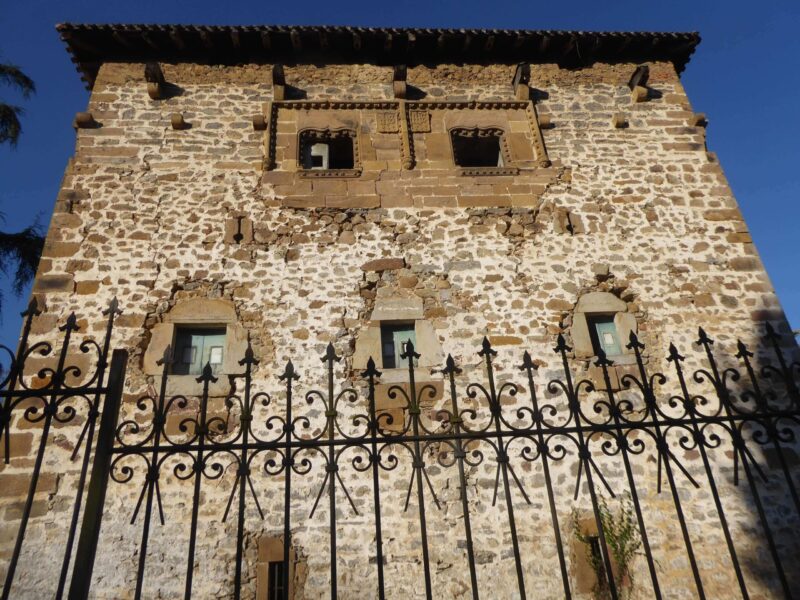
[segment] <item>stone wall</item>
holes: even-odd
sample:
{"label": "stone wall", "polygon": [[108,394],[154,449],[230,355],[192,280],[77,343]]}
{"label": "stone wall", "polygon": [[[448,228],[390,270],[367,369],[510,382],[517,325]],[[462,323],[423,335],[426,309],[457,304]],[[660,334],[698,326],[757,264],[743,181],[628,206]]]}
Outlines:
{"label": "stone wall", "polygon": [[[756,327],[768,319],[786,333],[786,321],[718,162],[705,146],[705,134],[670,64],[652,64],[647,99],[636,103],[626,83],[636,65],[601,65],[575,72],[533,64],[530,102],[519,100],[511,86],[514,65],[414,67],[407,74],[417,96],[401,103],[393,98],[391,69],[367,65],[287,66],[286,81],[298,98],[273,103],[269,66],[223,67],[164,65],[164,74],[172,86],[167,100],[150,100],[140,65],[103,65],[87,107],[99,126],[77,129],[77,150],[67,169],[33,291],[46,307],[33,333],[44,340],[58,320],[75,310],[90,335],[102,332],[101,308],[115,295],[123,309],[113,343],[132,351],[124,414],[136,412],[132,400],[157,383],[144,364],[153,333],[188,298],[227,300],[260,359],[259,388],[281,397],[277,376],[290,357],[309,385],[322,379],[319,358],[330,341],[344,358],[336,374],[350,377],[358,338],[370,326],[376,298],[417,297],[442,349],[480,380],[479,340],[485,335],[495,343],[501,373],[514,377],[524,349],[542,362],[542,377],[559,366],[551,348],[559,331],[570,337],[575,303],[588,292],[609,292],[624,303],[654,364],[663,364],[670,341],[688,349],[700,325],[728,349],[738,338],[756,341]],[[480,535],[479,581],[495,583],[495,597],[513,597],[514,581],[505,513],[491,502],[494,472],[489,462],[469,473],[476,536]],[[137,528],[127,524],[136,495],[134,490],[111,489],[94,586],[98,598],[129,597],[136,562]],[[387,537],[387,592],[391,598],[423,595],[414,514],[401,511],[407,471],[383,474],[397,497],[387,501],[383,522]],[[460,531],[460,504],[453,471],[433,475],[445,509],[431,514],[430,533],[439,595],[457,598],[469,595],[463,551],[452,531]],[[165,512],[173,516],[152,543],[145,597],[174,597],[182,591],[183,553],[172,549],[186,539],[187,488],[168,476],[164,482]],[[307,178],[296,169],[297,132],[304,127],[325,127],[328,122],[356,130],[362,172],[347,178]],[[197,597],[227,597],[232,575],[232,522],[218,522],[228,488],[221,484],[204,492]],[[374,597],[374,567],[371,563],[371,488],[361,482],[353,492],[360,515],[339,531],[341,598]],[[503,127],[517,175],[465,175],[453,165],[446,131],[454,124]],[[529,464],[534,500],[517,514],[530,582],[541,598],[561,595],[539,476]],[[303,597],[322,597],[328,587],[326,510],[304,520],[317,480],[297,485],[296,551],[308,562]],[[642,490],[663,580],[672,582],[668,597],[691,596],[691,579],[681,547],[670,541],[675,524],[669,497]],[[721,545],[707,490],[686,490],[710,597],[724,596],[734,580]],[[52,527],[42,534],[33,528],[24,551],[57,556],[58,525],[71,508],[68,500],[76,466],[54,451],[45,463],[59,475],[41,508]],[[773,593],[753,527],[749,500],[725,481],[720,487],[748,562],[754,592]],[[563,535],[569,539],[573,474],[566,464],[556,471]],[[248,515],[252,537],[281,534],[281,511],[273,508],[263,523]],[[427,110],[430,131],[403,132],[402,120],[409,110]],[[50,580],[31,572],[20,584],[32,598]],[[256,541],[248,549],[247,594],[255,594]],[[378,112],[398,114],[397,131],[379,132]],[[267,115],[267,131],[253,130],[252,115]],[[591,376],[589,358],[575,357],[576,369]],[[189,127],[173,129],[172,114],[181,113]],[[232,237],[237,217],[245,223],[241,240]],[[608,464],[612,479],[621,482],[619,465]],[[574,505],[584,512],[589,504],[584,493]],[[13,503],[4,508],[7,525],[16,510]],[[359,474],[348,472],[345,479],[354,486]],[[637,465],[653,479],[653,465]]]}

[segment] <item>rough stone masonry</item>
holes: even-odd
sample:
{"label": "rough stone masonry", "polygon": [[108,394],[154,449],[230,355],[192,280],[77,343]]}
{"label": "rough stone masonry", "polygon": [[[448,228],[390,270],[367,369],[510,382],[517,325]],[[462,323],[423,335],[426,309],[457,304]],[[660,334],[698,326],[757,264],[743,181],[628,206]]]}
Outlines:
{"label": "rough stone masonry", "polygon": [[[646,345],[647,364],[665,365],[668,344],[690,349],[701,325],[723,346],[732,349],[737,338],[756,343],[764,321],[787,333],[786,320],[718,161],[706,145],[706,118],[693,109],[678,78],[699,38],[689,34],[586,34],[391,30],[68,26],[59,29],[91,91],[87,108],[76,117],[76,150],[65,172],[33,290],[45,312],[34,320],[34,340],[57,340],[57,327],[73,310],[87,335],[103,334],[102,310],[114,296],[123,310],[111,345],[131,351],[121,418],[136,419],[136,399],[159,388],[160,358],[182,328],[215,327],[225,331],[223,375],[236,373],[249,338],[259,362],[255,383],[280,402],[283,388],[277,378],[290,358],[308,388],[325,384],[320,359],[329,341],[343,359],[336,367],[337,381],[345,382],[383,355],[385,325],[407,325],[416,334],[419,377],[436,390],[428,405],[430,416],[447,402],[440,370],[448,353],[475,380],[484,376],[478,351],[484,335],[493,343],[501,376],[515,379],[525,349],[539,361],[543,384],[560,364],[552,351],[558,333],[566,335],[576,373],[598,383],[596,317],[608,316],[624,346],[631,331]],[[60,427],[44,461],[50,477],[39,488],[15,597],[47,597],[55,588],[48,561],[58,564],[79,465],[67,459],[81,427]],[[479,584],[483,597],[517,598],[504,503],[492,501],[494,470],[489,461],[468,471]],[[110,484],[92,589],[95,598],[132,598],[141,530],[129,522],[140,487]],[[359,516],[341,498],[338,535],[339,597],[375,598],[373,490],[364,475],[343,467]],[[167,524],[153,526],[143,598],[174,598],[183,594],[190,487],[166,468],[160,483]],[[416,513],[402,511],[409,469],[382,473],[387,598],[423,598]],[[432,454],[430,475],[443,505],[428,520],[436,598],[469,598],[456,472],[438,467]],[[320,480],[308,476],[293,488],[293,596],[299,599],[328,595],[328,516],[324,501],[312,519],[307,517]],[[228,474],[203,488],[194,597],[227,598],[231,595],[234,523],[220,521],[232,480]],[[517,516],[530,598],[557,598],[563,595],[538,467],[522,471],[532,503],[519,502]],[[695,597],[688,565],[675,531],[670,497],[655,492],[653,464],[643,459],[635,464],[665,598]],[[267,598],[268,563],[282,559],[282,518],[279,483],[262,476],[264,520],[249,506],[243,597]],[[727,598],[735,583],[707,489],[682,488],[708,597]],[[730,482],[730,461],[720,451],[719,487],[741,552],[752,598],[775,596],[747,497]],[[589,503],[584,492],[573,502],[575,463],[554,466],[559,515],[575,597],[591,597],[595,576],[573,531],[573,509],[585,522]],[[0,558],[7,559],[24,485],[0,490],[4,534]],[[408,385],[406,371],[385,366],[378,408],[401,423],[407,414],[388,394],[389,384]],[[22,453],[34,453],[40,432],[20,421],[14,431]],[[193,376],[170,375],[170,394],[198,394]],[[612,371],[615,386],[632,369],[631,350],[621,348]],[[232,418],[224,402],[230,383],[222,376],[214,389],[216,415]],[[644,561],[636,559],[634,597],[650,596]],[[780,495],[775,491],[768,510],[782,527],[791,527]],[[318,144],[345,167],[308,162]],[[13,462],[2,469],[23,481],[31,462]],[[30,366],[32,377],[52,359],[39,357]],[[620,467],[609,462],[609,478],[622,483]],[[483,143],[490,157],[464,155]],[[179,437],[179,417],[166,426]]]}

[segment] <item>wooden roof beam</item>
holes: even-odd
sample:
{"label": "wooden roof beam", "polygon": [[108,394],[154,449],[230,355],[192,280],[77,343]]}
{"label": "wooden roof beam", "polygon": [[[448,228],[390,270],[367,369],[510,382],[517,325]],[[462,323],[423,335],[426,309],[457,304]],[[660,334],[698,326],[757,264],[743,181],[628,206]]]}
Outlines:
{"label": "wooden roof beam", "polygon": [[299,30],[293,29],[289,31],[289,35],[293,50],[298,51],[302,51],[303,47],[301,36]]}
{"label": "wooden roof beam", "polygon": [[285,99],[285,90],[286,86],[283,65],[279,64],[274,64],[272,68],[272,76],[273,98],[274,101],[281,101]]}
{"label": "wooden roof beam", "polygon": [[184,39],[181,34],[181,29],[174,29],[170,31],[169,36],[175,46],[179,51],[184,52],[186,49],[186,43]]}

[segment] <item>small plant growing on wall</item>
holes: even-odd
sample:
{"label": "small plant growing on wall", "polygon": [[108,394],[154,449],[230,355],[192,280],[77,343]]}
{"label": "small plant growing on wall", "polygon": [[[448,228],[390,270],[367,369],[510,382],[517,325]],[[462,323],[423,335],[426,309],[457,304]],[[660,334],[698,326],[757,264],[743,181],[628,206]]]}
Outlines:
{"label": "small plant growing on wall", "polygon": [[[604,497],[598,497],[598,508],[601,524],[610,556],[611,566],[618,598],[623,599],[631,597],[634,589],[634,574],[632,569],[633,561],[640,552],[642,544],[630,495],[627,494],[619,499],[617,510],[612,510]],[[577,510],[573,509],[572,518],[574,534],[579,541],[586,545],[586,554],[595,577],[596,582],[592,591],[595,600],[605,600],[612,597],[603,561],[599,535],[589,533],[581,526]]]}

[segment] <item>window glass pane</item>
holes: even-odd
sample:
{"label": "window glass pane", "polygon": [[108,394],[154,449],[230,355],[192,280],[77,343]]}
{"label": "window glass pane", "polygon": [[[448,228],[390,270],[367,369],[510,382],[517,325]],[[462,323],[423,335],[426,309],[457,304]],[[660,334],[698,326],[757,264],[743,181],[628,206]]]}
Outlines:
{"label": "window glass pane", "polygon": [[416,346],[415,330],[413,324],[382,324],[381,329],[382,363],[382,368],[401,368],[407,365],[407,359],[402,359],[401,356],[404,352],[406,342],[410,340]]}
{"label": "window glass pane", "polygon": [[283,574],[284,570],[282,561],[269,562],[268,571],[268,600],[282,600],[283,596]]}
{"label": "window glass pane", "polygon": [[225,328],[201,328],[177,327],[174,346],[176,348],[175,359],[171,372],[175,374],[192,375],[200,375],[204,366],[210,362],[214,372],[221,368],[224,358]]}
{"label": "window glass pane", "polygon": [[617,356],[622,354],[622,349],[614,321],[613,315],[599,315],[593,316],[587,318],[594,349],[597,353],[601,347],[607,356]]}

